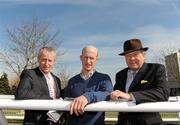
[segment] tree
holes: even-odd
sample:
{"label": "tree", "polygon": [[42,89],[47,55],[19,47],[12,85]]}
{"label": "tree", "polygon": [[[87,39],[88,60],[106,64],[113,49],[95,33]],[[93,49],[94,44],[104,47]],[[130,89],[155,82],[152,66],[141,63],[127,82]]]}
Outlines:
{"label": "tree", "polygon": [[[49,23],[45,22],[41,22],[35,17],[34,16],[31,22],[25,21],[27,22],[22,22],[18,27],[12,28],[8,28],[6,29],[8,38],[9,39],[8,43],[8,48],[3,50],[1,48],[0,53],[0,58],[2,62],[6,65],[9,70],[19,76],[23,69],[33,68],[37,66],[37,55],[40,48],[44,46],[51,46],[57,48],[59,48],[62,42],[62,41],[56,39],[59,34],[59,32],[55,32],[54,34],[50,34],[49,25]],[[60,54],[64,54],[63,52]]]}
{"label": "tree", "polygon": [[12,94],[12,92],[9,86],[8,77],[7,79],[7,74],[5,73],[4,72],[0,79],[0,94]]}
{"label": "tree", "polygon": [[59,76],[61,81],[61,88],[63,89],[67,86],[68,82],[69,79],[71,74],[70,73],[69,71],[68,73],[67,67],[65,65],[61,65]]}
{"label": "tree", "polygon": [[174,45],[167,45],[167,47],[165,48],[159,49],[158,55],[159,53],[158,58],[159,62],[165,64],[165,57],[172,54],[173,53],[177,52],[178,48],[178,46]]}

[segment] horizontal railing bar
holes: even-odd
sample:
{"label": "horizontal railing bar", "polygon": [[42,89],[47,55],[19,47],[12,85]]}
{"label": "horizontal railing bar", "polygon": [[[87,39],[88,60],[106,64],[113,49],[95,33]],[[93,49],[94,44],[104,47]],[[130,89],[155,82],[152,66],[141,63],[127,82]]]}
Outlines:
{"label": "horizontal railing bar", "polygon": [[[173,96],[169,97],[169,100],[167,101],[174,102],[180,101],[180,96]],[[14,99],[15,98],[14,95],[0,95],[0,99]]]}
{"label": "horizontal railing bar", "polygon": [[[85,107],[85,111],[103,111],[128,112],[180,112],[180,102],[154,102],[144,103],[136,105],[136,104],[132,102],[118,101],[100,101],[102,102],[98,102],[90,104]],[[58,99],[56,100],[23,100],[5,99],[0,99],[0,109],[19,109],[46,110],[51,110],[68,111],[70,106],[71,101],[63,101]]]}
{"label": "horizontal railing bar", "polygon": [[15,120],[13,119],[18,120],[23,120],[24,118],[24,116],[5,116],[7,120],[8,119]]}
{"label": "horizontal railing bar", "polygon": [[[170,97],[168,102],[154,102],[144,103],[137,105],[136,104],[132,102],[120,101],[103,101],[95,103],[90,104],[86,106],[85,111],[103,111],[107,112],[111,111],[116,112],[180,112],[180,97],[178,96],[174,97]],[[68,111],[70,106],[71,101],[64,101],[59,99],[55,100],[37,100],[31,99],[33,100],[15,100],[13,95],[0,95],[0,109],[19,109],[26,110],[24,109],[35,110],[51,110]],[[164,122],[175,122],[179,121],[179,117],[177,118],[162,118]],[[13,119],[22,120],[23,118],[23,116],[6,116],[7,119]],[[105,121],[117,121],[117,118],[106,118]]]}

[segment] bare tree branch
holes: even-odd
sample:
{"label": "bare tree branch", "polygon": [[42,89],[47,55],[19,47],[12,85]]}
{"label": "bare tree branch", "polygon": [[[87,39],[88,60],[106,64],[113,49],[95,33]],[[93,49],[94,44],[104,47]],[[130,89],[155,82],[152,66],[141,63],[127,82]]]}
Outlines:
{"label": "bare tree branch", "polygon": [[[51,33],[49,27],[49,23],[45,22],[41,22],[35,17],[34,16],[31,22],[27,22],[25,21],[21,23],[18,27],[12,28],[7,28],[6,30],[8,38],[10,44],[8,46],[9,48],[5,50],[0,50],[0,58],[9,69],[18,76],[19,76],[22,70],[29,68],[33,68],[37,66],[38,64],[37,59],[37,55],[40,48],[44,46],[51,46],[55,48],[59,48],[61,45],[62,41],[56,39],[58,38],[59,32],[57,32]],[[60,53],[63,54],[65,53]]]}

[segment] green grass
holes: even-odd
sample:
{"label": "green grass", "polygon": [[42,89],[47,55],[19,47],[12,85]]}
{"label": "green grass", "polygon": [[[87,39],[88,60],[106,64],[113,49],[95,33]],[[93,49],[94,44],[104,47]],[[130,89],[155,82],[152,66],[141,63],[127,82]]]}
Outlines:
{"label": "green grass", "polygon": [[[2,110],[5,116],[23,116],[24,114],[24,110],[16,110],[4,109]],[[166,113],[161,113],[161,117],[164,118],[178,118],[178,113],[170,112]],[[117,118],[118,114],[118,112],[106,112],[105,114],[107,118]],[[22,120],[10,119],[8,119],[8,122],[11,123],[22,123]],[[116,121],[106,121],[106,125],[115,125]],[[166,122],[168,123],[164,123],[164,125],[168,124],[177,125],[177,122]]]}
{"label": "green grass", "polygon": [[[105,116],[108,118],[117,118],[118,114],[118,112],[105,112]],[[105,121],[105,124],[108,125],[115,125],[116,121]]]}
{"label": "green grass", "polygon": [[[18,110],[14,109],[13,110],[11,109],[4,109],[2,110],[5,116],[23,116],[24,114],[24,110],[20,110],[16,109]],[[8,123],[22,123],[23,119],[18,120],[16,119],[8,119]]]}

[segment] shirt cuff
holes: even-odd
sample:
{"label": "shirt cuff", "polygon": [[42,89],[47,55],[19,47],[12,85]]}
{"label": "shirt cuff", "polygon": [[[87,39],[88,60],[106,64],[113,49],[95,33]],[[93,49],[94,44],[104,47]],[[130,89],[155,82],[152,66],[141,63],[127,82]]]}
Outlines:
{"label": "shirt cuff", "polygon": [[136,100],[133,94],[131,92],[130,94],[132,98],[132,102],[136,103]]}

